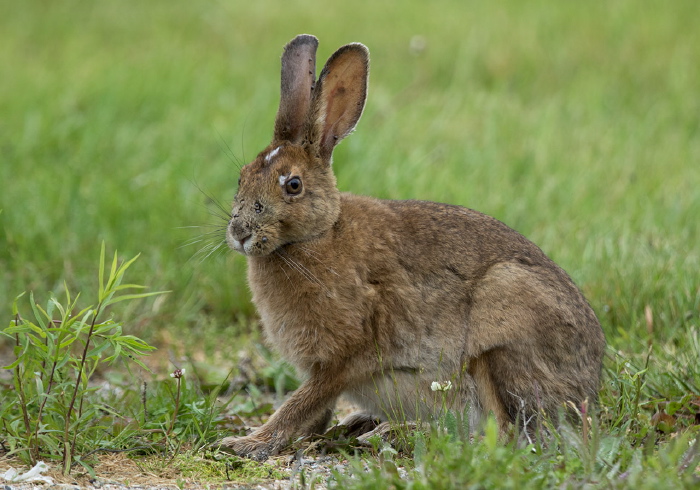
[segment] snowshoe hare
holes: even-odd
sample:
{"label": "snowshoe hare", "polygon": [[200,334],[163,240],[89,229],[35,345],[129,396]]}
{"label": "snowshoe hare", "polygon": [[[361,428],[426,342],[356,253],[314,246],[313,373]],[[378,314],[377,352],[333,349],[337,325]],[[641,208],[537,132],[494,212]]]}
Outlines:
{"label": "snowshoe hare", "polygon": [[[441,408],[443,393],[456,410],[469,406],[473,424],[492,411],[503,431],[514,421],[530,420],[540,414],[554,414],[569,402],[579,405],[597,397],[605,339],[596,315],[570,277],[534,244],[499,221],[471,209],[435,202],[382,200],[339,192],[331,164],[333,148],[353,130],[363,111],[367,92],[369,52],[358,42],[341,47],[331,56],[316,81],[315,70],[316,37],[300,34],[285,47],[281,62],[281,99],[271,144],[242,169],[226,235],[229,246],[247,257],[249,282],[268,342],[306,378],[303,383],[262,426],[247,437],[228,437],[217,443],[222,450],[261,460],[273,455],[297,437],[323,431],[331,419],[336,400],[343,395],[362,408],[367,417],[425,420]],[[430,390],[434,381],[452,383],[449,393]]]}

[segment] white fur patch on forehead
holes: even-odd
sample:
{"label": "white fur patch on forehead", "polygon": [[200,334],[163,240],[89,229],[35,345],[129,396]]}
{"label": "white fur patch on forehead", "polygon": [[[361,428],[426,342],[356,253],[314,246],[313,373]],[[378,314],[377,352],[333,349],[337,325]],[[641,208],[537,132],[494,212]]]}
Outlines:
{"label": "white fur patch on forehead", "polygon": [[265,156],[265,161],[266,163],[270,163],[274,157],[278,154],[281,147],[282,146],[278,146]]}

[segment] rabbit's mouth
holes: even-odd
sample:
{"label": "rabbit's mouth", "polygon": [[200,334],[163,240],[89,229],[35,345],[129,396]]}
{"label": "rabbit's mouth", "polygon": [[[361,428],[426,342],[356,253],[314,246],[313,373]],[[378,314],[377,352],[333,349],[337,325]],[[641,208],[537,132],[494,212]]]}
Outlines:
{"label": "rabbit's mouth", "polygon": [[247,255],[246,250],[246,242],[248,245],[249,250],[250,248],[252,234],[238,239],[233,237],[229,234],[227,237],[227,242],[230,247],[240,253]]}
{"label": "rabbit's mouth", "polygon": [[226,238],[227,243],[230,248],[246,256],[263,256],[272,254],[277,247],[272,242],[268,237],[254,231],[252,232],[237,230],[230,226]]}
{"label": "rabbit's mouth", "polygon": [[258,242],[263,240],[267,243],[267,240],[264,236],[262,240],[257,240],[253,233],[250,234],[234,236],[234,234],[229,232],[227,235],[227,242],[230,248],[244,255],[260,255],[260,249],[262,248]]}

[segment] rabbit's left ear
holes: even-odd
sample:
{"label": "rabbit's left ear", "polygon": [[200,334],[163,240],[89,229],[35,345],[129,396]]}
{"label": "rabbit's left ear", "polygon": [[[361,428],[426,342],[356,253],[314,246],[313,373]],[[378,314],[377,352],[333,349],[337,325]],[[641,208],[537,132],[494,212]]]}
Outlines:
{"label": "rabbit's left ear", "polygon": [[275,123],[274,134],[274,140],[278,142],[287,141],[298,143],[303,135],[309,109],[315,78],[316,51],[318,46],[318,39],[311,35],[299,35],[285,46],[281,62],[281,93],[280,104]]}
{"label": "rabbit's left ear", "polygon": [[369,72],[369,50],[359,42],[342,46],[330,57],[322,71],[314,89],[307,129],[307,140],[314,146],[319,157],[324,161],[330,162],[333,148],[352,131],[359,120],[364,108],[366,98]]}

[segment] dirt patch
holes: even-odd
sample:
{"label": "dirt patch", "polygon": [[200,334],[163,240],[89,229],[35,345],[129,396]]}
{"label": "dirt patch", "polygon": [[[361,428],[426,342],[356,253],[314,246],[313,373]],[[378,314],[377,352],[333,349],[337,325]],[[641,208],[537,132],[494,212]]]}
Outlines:
{"label": "dirt patch", "polygon": [[[0,479],[4,490],[16,490],[34,488],[44,488],[48,490],[89,489],[112,490],[141,489],[199,489],[203,488],[220,489],[236,488],[259,489],[286,489],[296,485],[302,487],[313,484],[313,488],[322,489],[327,488],[327,484],[334,471],[346,473],[351,463],[341,454],[323,455],[308,447],[309,455],[300,450],[293,454],[286,454],[269,460],[264,466],[269,467],[272,478],[251,478],[243,481],[239,478],[227,480],[224,472],[219,478],[209,470],[210,478],[203,479],[187,475],[187,470],[177,463],[165,461],[157,457],[145,457],[133,458],[123,453],[100,455],[93,467],[95,477],[83,470],[74,470],[70,476],[66,477],[61,472],[60,464],[49,464],[49,470],[41,474],[50,477],[54,482],[50,484],[41,482],[27,483],[11,483]],[[0,476],[11,467],[18,469],[23,473],[28,470],[20,461],[14,458],[0,457]],[[232,475],[242,476],[235,463],[230,465]],[[197,460],[190,460],[190,464],[198,464]],[[255,463],[256,468],[260,469],[261,464]],[[207,465],[201,461],[202,467]]]}

